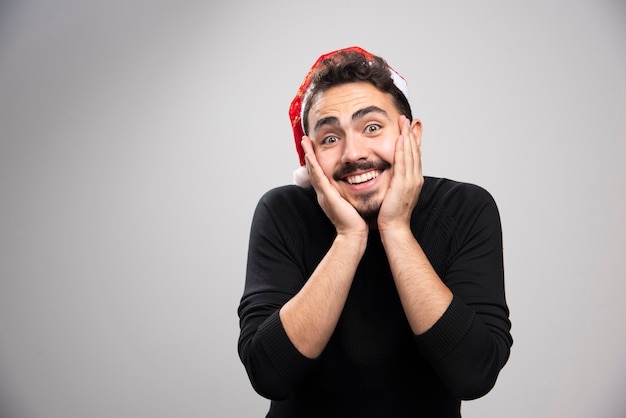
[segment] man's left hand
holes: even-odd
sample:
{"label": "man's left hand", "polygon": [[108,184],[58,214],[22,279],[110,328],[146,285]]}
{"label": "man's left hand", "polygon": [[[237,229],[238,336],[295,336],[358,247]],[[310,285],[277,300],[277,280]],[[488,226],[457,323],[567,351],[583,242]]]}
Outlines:
{"label": "man's left hand", "polygon": [[399,119],[400,135],[396,143],[391,183],[385,196],[378,217],[378,227],[381,232],[387,229],[409,226],[411,215],[417,203],[424,181],[421,163],[421,124],[419,120],[411,121],[402,115]]}

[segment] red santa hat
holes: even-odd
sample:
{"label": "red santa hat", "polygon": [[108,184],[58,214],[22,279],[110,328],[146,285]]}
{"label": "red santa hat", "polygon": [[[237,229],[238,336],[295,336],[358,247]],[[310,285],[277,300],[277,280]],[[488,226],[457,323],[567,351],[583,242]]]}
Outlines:
{"label": "red santa hat", "polygon": [[[324,54],[319,57],[308,72],[304,80],[300,86],[295,97],[292,101],[289,110],[289,115],[293,131],[295,144],[299,159],[300,167],[294,171],[294,182],[303,187],[307,187],[310,183],[305,165],[304,151],[301,144],[302,138],[304,136],[303,117],[303,111],[309,98],[308,93],[312,86],[312,75],[319,67],[323,61],[341,52],[357,52],[363,54],[367,60],[373,60],[373,54],[357,46],[353,46]],[[405,96],[408,101],[408,85],[405,79],[391,67],[388,67],[394,83]]]}

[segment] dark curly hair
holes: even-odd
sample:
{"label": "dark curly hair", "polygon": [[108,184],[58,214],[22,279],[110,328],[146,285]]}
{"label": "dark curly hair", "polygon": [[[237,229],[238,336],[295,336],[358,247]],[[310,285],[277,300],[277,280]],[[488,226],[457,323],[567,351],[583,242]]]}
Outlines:
{"label": "dark curly hair", "polygon": [[319,67],[312,76],[312,86],[308,92],[303,114],[303,121],[304,133],[308,132],[308,114],[315,96],[333,87],[344,84],[359,81],[369,82],[381,91],[391,94],[398,111],[412,121],[412,114],[408,100],[402,92],[394,83],[387,63],[383,58],[376,56],[369,59],[358,51],[342,51],[322,61]]}

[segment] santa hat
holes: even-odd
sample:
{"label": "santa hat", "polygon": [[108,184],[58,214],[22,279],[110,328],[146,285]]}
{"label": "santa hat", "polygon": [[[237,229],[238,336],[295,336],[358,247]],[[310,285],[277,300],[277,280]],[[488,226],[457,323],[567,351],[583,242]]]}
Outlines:
{"label": "santa hat", "polygon": [[[346,52],[357,52],[362,54],[368,60],[372,62],[374,55],[357,46],[353,46],[324,54],[319,57],[308,72],[304,80],[300,86],[295,97],[292,101],[289,110],[289,115],[293,131],[295,144],[299,159],[300,167],[293,172],[295,184],[307,188],[310,184],[304,156],[304,151],[301,144],[302,138],[304,136],[303,117],[303,112],[309,97],[308,93],[313,86],[312,81],[312,75],[319,67],[323,61],[339,53]],[[391,67],[388,67],[394,83],[405,96],[408,101],[408,85],[405,79]]]}

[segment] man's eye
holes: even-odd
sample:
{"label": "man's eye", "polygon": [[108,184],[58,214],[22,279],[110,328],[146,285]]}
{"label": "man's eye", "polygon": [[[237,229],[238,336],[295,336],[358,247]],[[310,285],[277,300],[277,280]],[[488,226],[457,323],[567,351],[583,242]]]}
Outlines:
{"label": "man's eye", "polygon": [[380,129],[381,128],[380,125],[376,124],[371,124],[366,126],[365,131],[368,133],[374,133]]}
{"label": "man's eye", "polygon": [[339,140],[338,137],[334,136],[328,136],[324,138],[323,137],[322,144],[330,144],[335,143]]}

